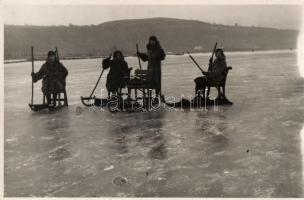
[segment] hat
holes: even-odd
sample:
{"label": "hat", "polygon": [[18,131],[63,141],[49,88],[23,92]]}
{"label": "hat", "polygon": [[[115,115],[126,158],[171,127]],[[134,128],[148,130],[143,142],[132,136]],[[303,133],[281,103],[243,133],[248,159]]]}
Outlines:
{"label": "hat", "polygon": [[157,37],[153,35],[154,36],[150,36],[149,41],[151,40],[158,41]]}
{"label": "hat", "polygon": [[56,55],[54,51],[49,51],[48,53],[48,57],[53,56],[55,56]]}
{"label": "hat", "polygon": [[218,48],[214,51],[216,52],[220,52],[223,53],[224,52],[223,48]]}
{"label": "hat", "polygon": [[122,57],[124,57],[121,51],[117,50],[113,53],[114,58],[115,57],[119,55]]}

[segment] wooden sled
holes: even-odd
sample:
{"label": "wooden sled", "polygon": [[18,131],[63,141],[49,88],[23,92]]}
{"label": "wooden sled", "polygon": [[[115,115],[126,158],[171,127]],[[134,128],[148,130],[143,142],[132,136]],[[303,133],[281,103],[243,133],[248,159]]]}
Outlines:
{"label": "wooden sled", "polygon": [[[67,97],[66,90],[65,90],[60,93],[57,93],[56,104],[56,106],[49,106],[46,102],[46,97],[47,96],[43,95],[43,103],[41,104],[29,104],[30,109],[35,112],[42,111],[40,110],[48,109],[50,111],[54,111],[59,109],[63,107],[67,107],[68,106],[68,102]],[[53,96],[51,96],[51,101],[54,102],[54,100],[55,100]],[[61,97],[61,93],[63,93],[64,97],[62,99]]]}
{"label": "wooden sled", "polygon": [[[41,104],[35,104],[33,103],[34,91],[34,83],[32,78],[32,93],[31,102],[29,105],[30,109],[35,112],[41,111],[42,110],[47,109],[50,111],[58,110],[60,108],[69,106],[68,105],[68,100],[66,90],[66,84],[65,79],[63,83],[64,87],[61,92],[57,92],[55,96],[52,94],[50,98],[51,98],[50,101],[56,106],[49,106],[46,102],[46,96],[47,95],[43,94],[43,103]],[[32,69],[32,73],[34,73],[34,48],[35,47],[31,46],[31,53]],[[55,49],[56,58],[58,61],[59,63],[59,59],[57,47],[55,47],[56,51]],[[63,98],[61,97],[61,93],[63,93]]]}
{"label": "wooden sled", "polygon": [[106,106],[106,105],[108,101],[108,99],[96,98],[95,96],[93,97],[82,97],[81,95],[81,100],[84,106],[89,107],[102,107]]}

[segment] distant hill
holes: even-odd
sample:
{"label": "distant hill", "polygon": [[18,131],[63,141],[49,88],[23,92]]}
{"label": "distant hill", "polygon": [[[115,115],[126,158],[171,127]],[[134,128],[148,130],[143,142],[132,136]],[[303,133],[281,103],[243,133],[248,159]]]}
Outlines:
{"label": "distant hill", "polygon": [[57,46],[62,57],[97,56],[105,55],[116,49],[120,49],[126,54],[133,54],[135,51],[135,44],[138,43],[143,52],[147,41],[150,35],[156,35],[159,39],[164,49],[168,52],[177,53],[199,51],[211,51],[216,41],[227,50],[249,50],[253,49],[258,50],[283,49],[296,48],[298,30],[285,30],[270,28],[231,26],[212,24],[194,20],[186,20],[167,18],[150,18],[148,19],[139,19],[114,21],[103,23],[99,25],[83,26],[26,26],[4,25],[4,42],[5,59],[13,59],[28,58],[30,54],[30,46],[34,45],[36,55],[45,56],[48,50]]}

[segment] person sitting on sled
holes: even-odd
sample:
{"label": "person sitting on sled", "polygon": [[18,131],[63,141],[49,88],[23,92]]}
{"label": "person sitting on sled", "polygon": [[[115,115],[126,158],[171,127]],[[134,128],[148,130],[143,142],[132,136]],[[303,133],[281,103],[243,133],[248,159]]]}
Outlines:
{"label": "person sitting on sled", "polygon": [[111,55],[107,58],[103,59],[102,64],[103,69],[111,68],[107,76],[106,86],[108,93],[109,97],[111,93],[114,94],[118,94],[118,89],[120,88],[124,88],[129,80],[130,74],[130,70],[132,70],[132,68],[128,68],[128,64],[127,63],[124,59],[124,57],[121,51],[115,51],[113,54],[113,59],[111,59]]}
{"label": "person sitting on sled", "polygon": [[143,53],[137,52],[137,54],[144,62],[148,60],[148,66],[147,66],[149,73],[151,77],[151,82],[153,86],[156,90],[156,94],[158,97],[161,93],[161,61],[165,59],[165,53],[160,44],[156,36],[152,36],[149,38],[149,42],[146,46],[147,50],[147,53]]}
{"label": "person sitting on sled", "polygon": [[[31,73],[32,78],[34,82],[36,82],[41,79],[42,79],[42,91],[46,97],[47,101],[48,106],[56,106],[56,98],[58,93],[63,91],[65,87],[65,80],[68,74],[68,70],[64,67],[62,63],[60,63],[54,51],[49,51],[48,54],[46,62],[41,66],[40,70],[36,73]],[[51,102],[51,94],[53,94],[54,100],[54,102]]]}
{"label": "person sitting on sled", "polygon": [[[225,76],[224,72],[227,68],[226,60],[223,49],[219,48],[215,50],[215,54],[216,58],[213,63],[211,59],[209,61],[209,67],[208,72],[203,72],[204,76],[198,77],[194,80],[195,84],[196,84],[195,89],[195,94],[198,96],[203,95],[203,98],[205,98],[205,91],[206,87],[210,84],[218,84],[224,80]],[[207,97],[208,99],[208,93],[207,95],[206,99]]]}

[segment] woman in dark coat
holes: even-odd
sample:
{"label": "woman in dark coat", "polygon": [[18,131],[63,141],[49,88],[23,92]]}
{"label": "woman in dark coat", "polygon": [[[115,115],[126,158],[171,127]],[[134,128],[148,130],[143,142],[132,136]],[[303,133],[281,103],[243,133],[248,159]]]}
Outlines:
{"label": "woman in dark coat", "polygon": [[[56,99],[56,94],[63,91],[66,83],[65,80],[68,74],[68,70],[64,67],[62,63],[60,63],[54,51],[50,51],[49,50],[47,59],[45,63],[41,66],[40,70],[36,73],[32,73],[32,78],[34,82],[36,82],[41,79],[43,79],[42,82],[42,91],[46,96],[48,105],[49,104],[51,104],[50,99],[52,93]],[[57,101],[54,102],[54,106],[56,102]]]}
{"label": "woman in dark coat", "polygon": [[108,92],[108,96],[110,96],[110,93],[114,94],[118,94],[118,89],[121,88],[125,87],[126,84],[129,79],[130,71],[133,68],[128,68],[128,64],[127,63],[124,59],[124,57],[121,51],[115,51],[113,55],[113,59],[111,61],[111,56],[103,60],[102,65],[103,69],[111,68],[107,76],[107,78],[106,87]]}
{"label": "woman in dark coat", "polygon": [[227,70],[226,57],[225,59],[224,51],[221,49],[216,49],[215,54],[216,58],[213,63],[211,61],[210,65],[209,70],[208,72],[203,72],[203,75],[205,76],[197,77],[194,81],[196,85],[195,89],[195,93],[198,95],[203,95],[204,98],[205,96],[205,90],[208,85],[216,85],[221,83],[225,77],[225,73],[224,75],[225,70]]}
{"label": "woman in dark coat", "polygon": [[147,67],[149,71],[152,87],[156,89],[156,96],[160,95],[161,91],[161,61],[165,59],[165,53],[156,37],[152,36],[149,38],[149,42],[146,47],[147,47],[147,53],[142,53],[138,52],[137,55],[144,61],[148,61],[148,67]]}

